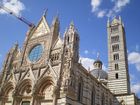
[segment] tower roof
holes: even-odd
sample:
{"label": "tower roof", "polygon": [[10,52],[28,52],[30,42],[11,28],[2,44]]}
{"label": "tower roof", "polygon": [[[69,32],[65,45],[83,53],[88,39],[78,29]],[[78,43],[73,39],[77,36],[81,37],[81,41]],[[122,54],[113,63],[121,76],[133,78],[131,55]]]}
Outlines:
{"label": "tower roof", "polygon": [[109,18],[108,17],[107,23],[107,27],[110,27],[110,25],[113,26],[120,24],[124,27],[124,25],[122,21],[121,16],[117,16],[116,18],[116,15],[112,20],[111,18],[111,22]]}
{"label": "tower roof", "polygon": [[112,19],[111,24],[109,21],[109,19],[107,23],[109,24],[109,23],[112,25],[123,24],[121,18],[121,16],[117,16],[116,18],[116,16]]}
{"label": "tower roof", "polygon": [[118,24],[119,22],[119,21],[116,17],[112,20],[111,24]]}

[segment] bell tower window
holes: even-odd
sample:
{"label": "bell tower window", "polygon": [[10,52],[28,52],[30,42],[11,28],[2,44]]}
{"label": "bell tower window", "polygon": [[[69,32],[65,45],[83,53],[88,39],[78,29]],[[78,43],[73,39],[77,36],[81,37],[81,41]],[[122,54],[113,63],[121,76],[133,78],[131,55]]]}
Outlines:
{"label": "bell tower window", "polygon": [[118,32],[118,26],[112,26],[111,28],[111,32],[114,33]]}
{"label": "bell tower window", "polygon": [[111,43],[114,43],[119,42],[119,36],[118,35],[116,36],[112,36],[111,39]]}
{"label": "bell tower window", "polygon": [[114,44],[116,45],[112,45],[112,50],[113,52],[118,51],[119,51],[119,44]]}
{"label": "bell tower window", "polygon": [[119,60],[119,54],[114,54],[113,57],[114,60]]}
{"label": "bell tower window", "polygon": [[119,70],[119,65],[117,64],[115,64],[115,70]]}
{"label": "bell tower window", "polygon": [[118,73],[115,74],[116,79],[118,79]]}

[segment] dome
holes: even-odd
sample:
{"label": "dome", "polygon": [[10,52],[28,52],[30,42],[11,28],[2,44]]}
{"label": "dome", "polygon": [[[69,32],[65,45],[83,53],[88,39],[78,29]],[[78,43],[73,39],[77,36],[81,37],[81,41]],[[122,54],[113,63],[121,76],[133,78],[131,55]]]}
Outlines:
{"label": "dome", "polygon": [[108,77],[108,75],[106,71],[98,69],[93,69],[91,72],[91,73],[95,78],[102,79],[107,79]]}
{"label": "dome", "polygon": [[107,75],[106,71],[102,70],[102,66],[103,64],[101,60],[99,58],[99,53],[98,53],[97,57],[97,61],[96,59],[95,62],[93,64],[94,68],[91,72],[92,75],[96,78],[102,80],[104,80],[108,78],[108,73]]}
{"label": "dome", "polygon": [[102,66],[102,61],[100,61],[99,59],[95,61],[94,64],[96,63],[100,63]]}

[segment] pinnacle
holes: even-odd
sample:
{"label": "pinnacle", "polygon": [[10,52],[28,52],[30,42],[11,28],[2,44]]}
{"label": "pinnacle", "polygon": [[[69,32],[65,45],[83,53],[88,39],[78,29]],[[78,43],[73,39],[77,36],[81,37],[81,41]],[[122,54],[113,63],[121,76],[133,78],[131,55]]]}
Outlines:
{"label": "pinnacle", "polygon": [[74,22],[72,21],[71,20],[70,26],[74,26]]}

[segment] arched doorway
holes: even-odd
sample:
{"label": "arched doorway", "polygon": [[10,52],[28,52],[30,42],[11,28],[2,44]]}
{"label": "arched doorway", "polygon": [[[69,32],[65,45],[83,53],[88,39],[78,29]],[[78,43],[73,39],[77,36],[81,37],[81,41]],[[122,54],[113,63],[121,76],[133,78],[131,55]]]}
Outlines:
{"label": "arched doorway", "polygon": [[13,99],[12,95],[13,95],[14,86],[12,82],[9,82],[5,84],[2,90],[2,97],[1,95],[2,100],[1,105],[12,105]]}
{"label": "arched doorway", "polygon": [[34,97],[33,105],[53,105],[54,97],[54,83],[51,77],[45,77],[41,79],[40,79],[35,86]]}
{"label": "arched doorway", "polygon": [[30,79],[26,79],[17,84],[14,95],[14,103],[13,101],[14,105],[30,105],[32,100],[32,81]]}

